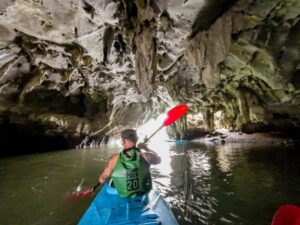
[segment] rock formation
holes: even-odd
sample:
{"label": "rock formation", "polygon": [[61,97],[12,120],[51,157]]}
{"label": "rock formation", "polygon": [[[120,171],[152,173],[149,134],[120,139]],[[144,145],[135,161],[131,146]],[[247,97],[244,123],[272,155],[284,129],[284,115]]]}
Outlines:
{"label": "rock formation", "polygon": [[[42,146],[46,144],[50,148],[72,147],[84,140],[89,143],[91,140],[104,141],[124,127],[140,124],[178,103],[187,103],[190,108],[190,115],[170,131],[174,135],[187,128],[213,130],[218,120],[218,126],[245,132],[270,131],[299,131],[300,123],[300,1],[296,0],[285,1],[277,0],[217,0],[208,1],[200,0],[117,0],[112,1],[80,0],[5,0],[0,2],[0,141],[8,146],[15,139],[20,140],[19,144],[28,140],[40,140]],[[191,121],[191,116],[203,114],[203,121]],[[215,112],[221,112],[216,119]]]}

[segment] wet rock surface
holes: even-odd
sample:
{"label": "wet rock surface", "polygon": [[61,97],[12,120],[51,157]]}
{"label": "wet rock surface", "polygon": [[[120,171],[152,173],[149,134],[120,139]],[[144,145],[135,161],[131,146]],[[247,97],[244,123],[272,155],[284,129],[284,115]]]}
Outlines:
{"label": "wet rock surface", "polygon": [[[0,3],[0,123],[2,139],[13,140],[14,132],[10,134],[4,132],[6,124],[26,128],[34,124],[44,130],[39,134],[46,138],[60,137],[67,146],[75,146],[85,139],[85,143],[106,141],[124,127],[135,126],[144,122],[178,103],[185,103],[189,105],[190,111],[189,116],[170,128],[169,132],[173,138],[184,137],[193,138],[221,127],[248,133],[278,131],[285,133],[299,133],[300,121],[299,73],[300,51],[300,4],[299,0],[285,1],[274,0],[260,1],[202,1],[196,0],[178,1],[138,0],[134,1],[54,0],[20,1],[5,0]],[[191,117],[200,114],[204,115],[201,120],[191,121]],[[25,130],[35,138],[34,128]],[[215,112],[222,112],[217,118]]]}
{"label": "wet rock surface", "polygon": [[300,139],[293,136],[283,136],[282,133],[272,132],[259,132],[248,134],[247,133],[230,131],[223,129],[217,129],[216,131],[208,133],[204,136],[193,139],[192,142],[198,143],[213,144],[219,145],[230,144],[241,144],[247,146],[257,145],[264,146],[269,146],[267,145],[276,146],[291,146],[295,145],[296,146],[300,144]]}

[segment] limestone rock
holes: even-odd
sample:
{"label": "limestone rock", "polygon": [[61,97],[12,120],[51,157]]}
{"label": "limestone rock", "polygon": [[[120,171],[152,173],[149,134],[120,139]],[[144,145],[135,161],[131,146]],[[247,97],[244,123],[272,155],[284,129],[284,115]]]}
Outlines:
{"label": "limestone rock", "polygon": [[[6,0],[0,2],[0,126],[17,128],[38,126],[45,137],[58,137],[74,146],[84,139],[86,144],[92,139],[98,142],[118,133],[123,127],[139,125],[177,103],[185,103],[189,105],[191,114],[203,114],[203,121],[194,122],[198,127],[188,123],[188,120],[179,121],[169,132],[175,137],[189,131],[201,130],[210,131],[218,124],[230,129],[253,132],[266,129],[277,130],[284,128],[300,129],[299,109],[300,33],[300,4],[298,0],[285,1],[273,0],[262,1],[230,0],[214,1],[190,0],[183,1],[175,0],[133,0],[100,1],[90,0],[40,0],[34,1]],[[220,118],[215,117],[215,112],[222,112]]]}

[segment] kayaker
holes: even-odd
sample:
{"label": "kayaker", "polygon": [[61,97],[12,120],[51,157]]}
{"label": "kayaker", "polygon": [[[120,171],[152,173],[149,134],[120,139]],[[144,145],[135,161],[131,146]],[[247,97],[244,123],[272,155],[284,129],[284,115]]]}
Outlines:
{"label": "kayaker", "polygon": [[148,191],[152,188],[152,184],[150,170],[150,165],[155,165],[160,163],[161,159],[158,154],[148,148],[144,143],[140,143],[136,148],[136,146],[138,139],[136,131],[133,129],[127,129],[121,132],[122,144],[124,149],[118,154],[115,154],[110,158],[106,167],[102,173],[99,178],[99,182],[103,184],[111,177],[114,188],[115,187],[120,197],[132,197],[143,194]]}

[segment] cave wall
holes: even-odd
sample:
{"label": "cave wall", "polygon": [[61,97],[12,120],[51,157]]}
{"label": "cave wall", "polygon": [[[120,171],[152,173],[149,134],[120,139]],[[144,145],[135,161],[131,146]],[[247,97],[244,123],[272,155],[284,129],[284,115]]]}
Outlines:
{"label": "cave wall", "polygon": [[[262,3],[254,1],[239,1],[234,5],[206,31],[199,32],[192,40],[186,55],[188,60],[198,69],[200,78],[205,87],[199,87],[200,96],[195,96],[196,101],[204,97],[210,99],[205,107],[224,111],[223,118],[225,126],[244,130],[256,124],[271,125],[272,129],[299,127],[299,103],[298,99],[299,91],[294,77],[298,70],[299,58],[299,47],[297,43],[299,39],[299,1],[287,2],[266,1]],[[193,51],[201,42],[204,50]]]}
{"label": "cave wall", "polygon": [[[296,0],[285,1],[273,0],[260,1],[256,0],[222,1],[187,0],[183,1],[135,0],[96,1],[92,0],[38,0],[34,1],[6,0],[0,2],[0,127],[10,123],[19,126],[34,124],[43,128],[43,134],[48,137],[62,137],[73,146],[81,142],[87,136],[100,142],[125,127],[140,124],[178,103],[185,103],[189,105],[191,114],[203,113],[205,121],[202,127],[207,130],[214,130],[214,113],[222,110],[221,123],[226,128],[247,132],[279,130],[297,130],[300,126],[299,90],[300,52],[300,2]],[[174,128],[177,134],[189,128],[189,122],[184,120]]]}

